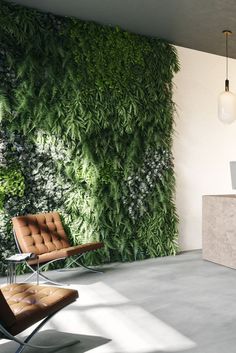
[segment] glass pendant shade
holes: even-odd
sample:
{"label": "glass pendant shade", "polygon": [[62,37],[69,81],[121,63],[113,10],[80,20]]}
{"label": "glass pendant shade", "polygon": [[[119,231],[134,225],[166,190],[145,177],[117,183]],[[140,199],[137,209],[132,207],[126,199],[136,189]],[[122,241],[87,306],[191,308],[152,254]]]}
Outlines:
{"label": "glass pendant shade", "polygon": [[220,121],[226,124],[229,124],[233,122],[236,118],[236,98],[234,94],[232,92],[228,91],[224,91],[219,95],[218,100],[218,117]]}

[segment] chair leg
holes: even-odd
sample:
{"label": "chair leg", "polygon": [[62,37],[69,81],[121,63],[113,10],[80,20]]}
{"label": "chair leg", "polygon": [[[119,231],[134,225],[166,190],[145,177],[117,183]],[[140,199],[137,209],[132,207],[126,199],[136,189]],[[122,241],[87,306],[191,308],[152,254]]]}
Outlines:
{"label": "chair leg", "polygon": [[[35,275],[52,284],[60,286],[66,286],[69,284],[60,283],[52,280],[45,275],[40,271],[46,266],[47,266],[52,263],[60,260],[64,260],[66,258],[59,258],[61,259],[56,259],[46,263],[42,265],[36,270],[30,265],[26,262],[27,265],[33,273],[29,275],[23,283],[26,282]],[[98,273],[102,274],[104,272],[97,270],[96,270],[85,265],[84,264],[81,260],[84,254],[81,254],[74,259],[68,264],[66,266],[64,269],[60,269],[56,271],[60,272],[67,271],[71,265],[75,263],[78,267],[82,267],[94,273]]]}
{"label": "chair leg", "polygon": [[53,314],[47,317],[42,321],[39,324],[32,332],[24,341],[20,339],[19,339],[12,335],[0,324],[0,331],[6,339],[8,339],[14,341],[20,345],[16,351],[15,353],[21,353],[24,349],[25,347],[29,347],[39,349],[44,349],[48,348],[55,349],[60,349],[71,346],[75,344],[81,342],[78,340],[74,340],[66,343],[62,345],[41,346],[40,346],[27,343],[31,340],[31,339],[40,329],[42,327],[47,323],[47,321],[51,319],[58,311]]}
{"label": "chair leg", "polygon": [[45,275],[41,273],[37,274],[43,279],[52,284],[59,286],[68,286],[69,284],[62,283],[54,281],[49,278]]}
{"label": "chair leg", "polygon": [[77,265],[82,267],[92,272],[97,273],[103,274],[103,271],[96,270],[85,265],[80,259],[80,257],[76,259],[74,260],[76,261],[74,261]]}
{"label": "chair leg", "polygon": [[104,272],[97,270],[96,270],[85,265],[84,264],[81,260],[81,258],[82,258],[84,254],[81,254],[70,262],[62,269],[56,270],[59,272],[67,271],[71,265],[75,263],[78,267],[82,267],[90,271],[95,273],[99,273],[101,274]]}
{"label": "chair leg", "polygon": [[47,275],[42,274],[41,269],[42,269],[46,266],[56,261],[64,259],[65,258],[59,258],[61,259],[53,260],[41,266],[36,270],[30,265],[27,262],[27,265],[33,273],[27,277],[25,281],[22,283],[26,282],[35,275],[40,277],[41,278],[45,281],[45,280],[50,283],[55,285],[62,286],[66,286],[69,284],[60,283],[52,280],[46,276]]}

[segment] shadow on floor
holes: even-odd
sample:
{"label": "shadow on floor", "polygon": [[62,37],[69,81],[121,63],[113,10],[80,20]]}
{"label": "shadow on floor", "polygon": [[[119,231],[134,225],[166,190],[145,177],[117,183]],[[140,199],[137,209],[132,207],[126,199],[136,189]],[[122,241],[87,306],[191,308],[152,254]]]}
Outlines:
{"label": "shadow on floor", "polygon": [[[60,350],[51,348],[40,349],[34,348],[26,347],[23,352],[26,353],[38,353],[39,351],[45,353],[51,353],[55,352],[66,353],[84,353],[92,349],[110,342],[111,340],[103,337],[95,336],[74,334],[52,330],[46,330],[39,333],[29,342],[36,345],[44,345],[42,346],[51,345],[58,345],[75,340],[81,341],[72,346],[61,349]],[[8,342],[1,344],[0,340],[0,353],[14,353],[19,346],[17,343],[8,341]],[[25,337],[21,337],[21,339],[25,339]]]}

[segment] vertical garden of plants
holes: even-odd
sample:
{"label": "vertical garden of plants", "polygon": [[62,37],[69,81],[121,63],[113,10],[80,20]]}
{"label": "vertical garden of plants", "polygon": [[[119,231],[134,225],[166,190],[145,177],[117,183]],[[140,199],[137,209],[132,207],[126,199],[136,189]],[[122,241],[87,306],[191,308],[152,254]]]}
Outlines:
{"label": "vertical garden of plants", "polygon": [[77,19],[60,17],[0,1],[0,108],[1,118],[0,141],[0,246],[1,260],[14,250],[10,220],[14,215],[58,210],[61,214],[71,240],[74,244],[97,240],[104,241],[104,250],[88,255],[86,261],[93,264],[112,261],[129,261],[173,254],[177,251],[177,218],[174,201],[175,182],[173,168],[172,145],[173,123],[172,80],[174,73],[178,71],[178,61],[175,50],[171,45],[164,41],[129,33],[120,29],[82,21]]}

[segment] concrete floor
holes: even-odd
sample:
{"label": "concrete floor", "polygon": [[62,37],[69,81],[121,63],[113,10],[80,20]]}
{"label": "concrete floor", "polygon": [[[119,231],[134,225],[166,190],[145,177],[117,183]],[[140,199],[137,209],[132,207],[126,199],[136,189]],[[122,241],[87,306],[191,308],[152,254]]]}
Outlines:
{"label": "concrete floor", "polygon": [[[103,266],[104,274],[93,274],[81,269],[77,271],[59,272],[47,272],[53,279],[72,284],[79,288],[80,296],[76,317],[80,317],[78,331],[75,331],[75,324],[71,325],[71,332],[81,334],[81,344],[61,352],[80,353],[84,352],[99,353],[153,353],[168,352],[211,353],[236,353],[236,271],[225,267],[201,260],[201,251],[185,252],[175,257],[153,259],[132,263],[117,263]],[[126,348],[124,343],[119,347],[110,343],[123,329],[130,333],[126,336]],[[0,341],[0,353],[13,353],[11,344]],[[139,336],[149,333],[146,344],[132,337],[132,330],[137,333],[139,328]],[[97,311],[101,306],[103,311],[96,315],[90,309],[96,307]],[[116,311],[108,312],[111,308],[116,300]],[[98,341],[91,346],[96,334]],[[91,320],[84,325],[85,318]],[[4,284],[5,278],[1,278],[0,282]],[[26,349],[26,353],[35,351]],[[117,322],[123,323],[118,327]],[[19,276],[18,281],[24,278]],[[89,296],[89,306],[87,301]],[[107,317],[109,322],[105,322]],[[67,327],[71,324],[67,322]],[[45,330],[49,329],[45,325]],[[96,327],[92,327],[96,323]]]}

